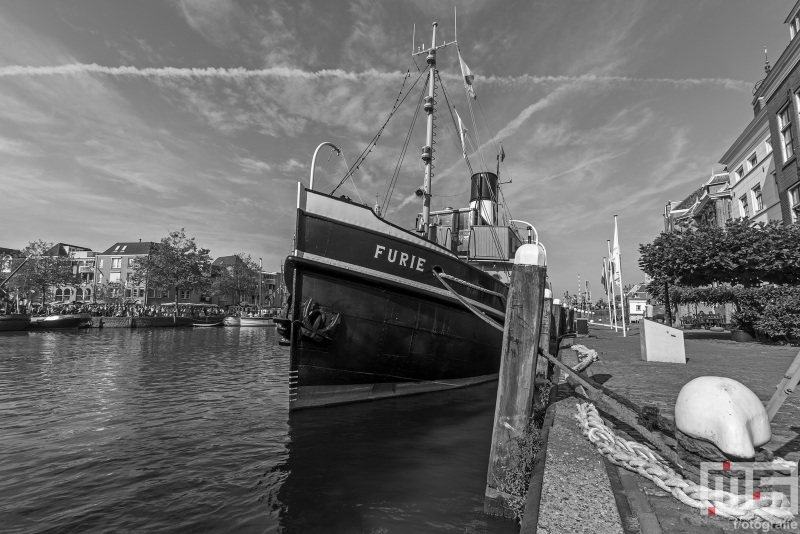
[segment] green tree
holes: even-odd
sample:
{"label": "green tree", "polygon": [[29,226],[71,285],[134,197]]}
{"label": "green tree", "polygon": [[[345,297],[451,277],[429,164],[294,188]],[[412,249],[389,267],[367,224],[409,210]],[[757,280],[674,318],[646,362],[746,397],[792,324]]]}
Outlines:
{"label": "green tree", "polygon": [[172,231],[158,243],[153,246],[148,256],[141,257],[135,262],[133,279],[138,283],[145,281],[149,287],[165,290],[170,289],[175,291],[175,314],[177,315],[179,290],[201,292],[210,285],[210,270],[211,260],[208,249],[198,248],[194,237],[188,239],[183,228],[179,231]]}
{"label": "green tree", "polygon": [[259,278],[259,267],[249,254],[241,252],[234,255],[234,260],[232,265],[225,266],[216,270],[213,274],[210,293],[213,295],[233,295],[235,300],[235,304],[239,304],[245,295],[252,295],[258,293]]}
{"label": "green tree", "polygon": [[[56,256],[51,256],[47,254],[54,245],[40,239],[29,243],[22,251],[21,257],[29,259],[7,284],[10,291],[18,290],[20,294],[26,295],[35,291],[39,293],[43,306],[52,288],[64,285],[71,285],[77,283],[77,275],[72,271],[72,257]],[[19,264],[15,263],[14,267]]]}

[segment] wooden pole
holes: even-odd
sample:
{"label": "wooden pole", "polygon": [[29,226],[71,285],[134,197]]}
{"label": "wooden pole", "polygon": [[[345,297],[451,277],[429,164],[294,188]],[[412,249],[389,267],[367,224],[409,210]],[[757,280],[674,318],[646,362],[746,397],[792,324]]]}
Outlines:
{"label": "wooden pole", "polygon": [[800,351],[796,357],[779,384],[776,391],[773,395],[766,408],[770,421],[774,418],[779,409],[790,393],[797,387],[800,382]]}
{"label": "wooden pole", "polygon": [[[551,312],[553,302],[551,290],[545,288],[542,312],[542,317],[539,347],[546,351],[550,352],[551,328],[552,319]],[[537,354],[535,369],[535,374],[545,376],[548,365],[547,360],[543,358],[539,359]]]}
{"label": "wooden pole", "polygon": [[507,461],[512,440],[522,435],[531,417],[535,390],[535,370],[542,326],[542,316],[546,277],[544,254],[537,243],[523,244],[516,253],[508,294],[496,407],[485,494],[484,509],[486,513],[508,517],[513,517],[511,510],[504,506],[503,494],[498,488],[498,478]]}

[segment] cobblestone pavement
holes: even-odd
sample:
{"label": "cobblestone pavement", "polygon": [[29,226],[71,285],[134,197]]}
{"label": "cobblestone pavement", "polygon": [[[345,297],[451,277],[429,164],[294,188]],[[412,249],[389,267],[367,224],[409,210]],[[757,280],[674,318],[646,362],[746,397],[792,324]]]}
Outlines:
{"label": "cobblestone pavement", "polygon": [[[589,337],[579,338],[574,342],[597,350],[600,360],[588,370],[594,379],[640,406],[656,405],[664,416],[674,420],[674,404],[680,390],[685,383],[699,376],[721,376],[733,378],[750,388],[766,403],[772,395],[778,383],[798,352],[798,348],[757,343],[739,343],[728,340],[730,333],[715,333],[704,331],[688,331],[684,332],[687,364],[647,362],[641,361],[638,326],[633,324],[627,338],[606,327],[590,325]],[[626,532],[661,533],[697,533],[753,530],[725,519],[701,516],[699,511],[682,504],[645,478],[621,469],[619,473],[625,493],[636,517],[630,519]],[[773,439],[765,446],[778,456],[795,461],[800,460],[800,391],[795,391],[786,401],[772,422]],[[800,532],[796,527],[774,531],[787,532]]]}

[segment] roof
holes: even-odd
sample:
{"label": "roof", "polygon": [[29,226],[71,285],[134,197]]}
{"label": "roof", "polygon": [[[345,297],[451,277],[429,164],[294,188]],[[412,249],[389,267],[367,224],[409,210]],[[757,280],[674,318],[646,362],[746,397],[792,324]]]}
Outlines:
{"label": "roof", "polygon": [[682,201],[678,205],[675,209],[688,209],[692,207],[697,199],[702,195],[705,189],[705,184],[696,190],[687,197]]}
{"label": "roof", "polygon": [[46,252],[44,256],[69,256],[71,252],[82,251],[90,251],[93,249],[86,247],[78,246],[65,243],[57,243]]}
{"label": "roof", "polygon": [[800,0],[798,0],[790,11],[785,21],[784,20],[784,24],[790,23],[792,19],[796,16],[800,10]]}
{"label": "roof", "polygon": [[114,254],[123,255],[145,255],[150,253],[152,246],[156,244],[153,242],[145,242],[139,241],[137,242],[117,242],[101,254],[106,255],[110,255]]}
{"label": "roof", "polygon": [[13,257],[17,257],[17,256],[21,255],[21,251],[17,249],[6,248],[4,247],[0,247],[0,255],[9,255]]}
{"label": "roof", "polygon": [[218,267],[234,265],[238,261],[243,261],[239,257],[235,255],[225,256],[217,258],[212,262],[212,266],[216,266]]}

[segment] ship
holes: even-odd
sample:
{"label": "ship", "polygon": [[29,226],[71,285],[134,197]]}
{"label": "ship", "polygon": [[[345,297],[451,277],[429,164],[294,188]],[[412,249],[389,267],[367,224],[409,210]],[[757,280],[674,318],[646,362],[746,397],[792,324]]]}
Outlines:
{"label": "ship", "polygon": [[[464,172],[462,187],[469,184],[470,198],[468,207],[431,210],[434,145],[434,116],[438,111],[437,88],[442,81],[437,68],[437,52],[444,47],[457,47],[457,41],[436,43],[437,23],[433,24],[431,45],[412,50],[412,56],[424,56],[428,67],[419,73],[427,81],[419,101],[426,117],[426,142],[422,149],[425,182],[416,192],[423,204],[415,223],[404,227],[384,219],[379,206],[370,207],[342,195],[327,194],[314,188],[314,168],[318,151],[326,145],[338,153],[340,149],[332,142],[320,143],[312,158],[310,184],[298,183],[294,243],[284,267],[288,295],[282,316],[275,319],[282,344],[290,346],[289,409],[293,410],[372,400],[458,388],[496,380],[498,376],[510,270],[517,247],[531,240],[531,224],[525,241],[515,221],[501,212],[500,170],[502,146],[497,155],[497,169]],[[354,172],[361,160],[352,165],[340,184]],[[461,139],[465,162],[468,155]]]}

